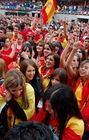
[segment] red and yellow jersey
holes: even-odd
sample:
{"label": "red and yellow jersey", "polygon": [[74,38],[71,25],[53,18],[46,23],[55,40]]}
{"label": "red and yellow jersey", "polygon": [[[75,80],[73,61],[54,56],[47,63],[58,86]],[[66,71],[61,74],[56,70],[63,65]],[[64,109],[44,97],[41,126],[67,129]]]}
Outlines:
{"label": "red and yellow jersey", "polygon": [[89,80],[87,80],[83,85],[82,83],[80,77],[79,80],[77,82],[75,89],[75,93],[78,103],[80,109],[83,119],[87,122],[87,126],[86,130],[88,130],[89,132]]}
{"label": "red and yellow jersey", "polygon": [[[82,119],[79,119],[75,117],[71,117],[67,123],[66,127],[63,134],[63,137],[67,138],[68,140],[74,140],[75,138],[77,140],[77,139],[76,138],[78,137],[79,139],[78,140],[80,140],[81,140],[82,137],[84,132],[84,123]],[[63,138],[62,140],[64,140]],[[70,129],[71,130],[69,130],[69,129]],[[66,134],[66,132],[67,132],[67,133]],[[68,133],[69,132],[69,135]],[[72,134],[72,135],[71,136],[71,134]],[[68,138],[68,137],[69,137],[70,138]]]}
{"label": "red and yellow jersey", "polygon": [[10,55],[10,54],[12,51],[11,45],[9,48],[5,49],[3,48],[1,52],[2,55]]}
{"label": "red and yellow jersey", "polygon": [[[43,89],[46,89],[48,87],[50,80],[49,78],[52,73],[54,70],[54,68],[50,69],[48,73],[48,71],[45,66],[41,66],[39,69],[39,71],[40,77],[41,75]],[[45,77],[45,78],[44,79],[44,77]]]}
{"label": "red and yellow jersey", "polygon": [[13,60],[13,58],[12,58],[7,55],[2,55],[0,52],[0,58],[1,58],[5,61],[6,65],[6,72],[8,70],[8,66]]}

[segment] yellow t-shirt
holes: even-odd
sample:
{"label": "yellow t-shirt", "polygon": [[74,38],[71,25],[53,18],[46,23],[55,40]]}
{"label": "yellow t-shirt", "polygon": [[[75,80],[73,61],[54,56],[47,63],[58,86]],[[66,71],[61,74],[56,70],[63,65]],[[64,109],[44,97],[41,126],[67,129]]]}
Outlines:
{"label": "yellow t-shirt", "polygon": [[82,84],[81,81],[78,87],[75,92],[75,96],[76,96],[79,108],[80,108],[80,103],[82,99],[82,95],[83,87],[82,89]]}
{"label": "yellow t-shirt", "polygon": [[[35,96],[33,87],[29,84],[26,84],[26,92],[28,97],[29,103],[29,107],[26,109],[23,108],[22,103],[22,96],[17,98],[16,99],[16,100],[23,110],[25,113],[28,121],[31,117],[32,117],[35,111]],[[15,117],[14,113],[12,113],[11,120],[11,126],[13,126],[14,119]],[[15,125],[23,121],[19,120],[21,119],[16,118],[15,121]],[[8,124],[9,122],[9,116],[10,108],[8,108],[7,114]]]}
{"label": "yellow t-shirt", "polygon": [[84,132],[84,123],[82,119],[79,119],[75,117],[71,117],[67,123],[66,128],[70,128],[72,130],[78,135],[82,137]]}

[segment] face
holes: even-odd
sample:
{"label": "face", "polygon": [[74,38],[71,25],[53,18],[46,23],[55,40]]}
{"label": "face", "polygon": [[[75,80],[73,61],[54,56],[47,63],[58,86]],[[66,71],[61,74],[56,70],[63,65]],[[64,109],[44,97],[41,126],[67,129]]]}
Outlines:
{"label": "face", "polygon": [[22,43],[23,41],[23,37],[18,37],[18,43]]}
{"label": "face", "polygon": [[34,78],[35,74],[35,68],[30,65],[29,65],[26,70],[26,71],[25,75],[28,82]]}
{"label": "face", "polygon": [[41,29],[40,28],[36,28],[35,33],[35,35],[37,35],[41,33]]}
{"label": "face", "polygon": [[21,96],[21,95],[23,91],[23,87],[20,85],[19,85],[15,88],[10,88],[8,89],[13,96],[17,97]]}
{"label": "face", "polygon": [[49,33],[45,38],[44,42],[45,40],[45,42],[49,42],[49,40],[51,37],[51,35]]}
{"label": "face", "polygon": [[54,112],[51,105],[49,100],[47,100],[46,103],[46,111],[48,111],[50,115],[54,117]]}
{"label": "face", "polygon": [[11,41],[13,34],[12,32],[7,32],[6,35]]}
{"label": "face", "polygon": [[49,34],[52,34],[53,31],[52,26],[49,26],[48,30]]}
{"label": "face", "polygon": [[31,54],[29,50],[29,48],[26,48],[22,53],[28,56],[29,58],[31,55]]}
{"label": "face", "polygon": [[76,54],[73,58],[71,65],[74,69],[77,69],[79,63],[77,59],[77,58]]}
{"label": "face", "polygon": [[16,35],[17,34],[19,33],[19,28],[18,27],[14,27],[14,31]]}
{"label": "face", "polygon": [[57,46],[55,46],[55,52],[56,54],[59,50],[59,47]]}
{"label": "face", "polygon": [[58,33],[57,31],[54,31],[54,37],[56,37]]}
{"label": "face", "polygon": [[60,84],[59,76],[58,75],[54,76],[51,80],[52,87],[53,86],[57,84]]}
{"label": "face", "polygon": [[89,63],[87,63],[83,64],[81,67],[80,65],[79,72],[80,76],[85,78],[88,79],[89,79]]}
{"label": "face", "polygon": [[43,54],[44,52],[44,56],[47,57],[49,53],[51,53],[52,52],[48,44],[45,44]]}
{"label": "face", "polygon": [[81,50],[79,48],[77,51],[78,56],[79,54],[80,59],[81,61],[83,56]]}
{"label": "face", "polygon": [[40,53],[43,51],[43,44],[42,46],[40,42],[36,47],[37,52]]}
{"label": "face", "polygon": [[27,35],[27,41],[32,40],[32,36]]}
{"label": "face", "polygon": [[84,48],[87,49],[89,48],[89,39],[85,39],[84,42]]}
{"label": "face", "polygon": [[75,33],[74,31],[73,36],[74,41],[79,41],[79,36],[76,31]]}
{"label": "face", "polygon": [[65,37],[64,32],[62,30],[60,34],[59,33],[59,38],[62,39]]}
{"label": "face", "polygon": [[3,30],[0,30],[0,37],[1,39],[4,35],[4,34]]}
{"label": "face", "polygon": [[38,28],[41,28],[41,24],[40,21],[37,25]]}
{"label": "face", "polygon": [[46,62],[46,67],[49,69],[53,68],[55,65],[54,57],[51,55],[47,57]]}
{"label": "face", "polygon": [[9,47],[10,45],[10,41],[8,37],[5,42],[5,46]]}

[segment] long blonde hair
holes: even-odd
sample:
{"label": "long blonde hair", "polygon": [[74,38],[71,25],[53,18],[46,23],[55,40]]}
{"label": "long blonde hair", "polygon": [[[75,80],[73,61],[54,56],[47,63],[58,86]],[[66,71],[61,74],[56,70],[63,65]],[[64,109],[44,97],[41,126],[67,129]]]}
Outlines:
{"label": "long blonde hair", "polygon": [[12,69],[14,70],[11,70],[7,72],[5,77],[4,84],[6,89],[13,88],[15,88],[20,85],[20,87],[21,85],[23,89],[22,96],[22,104],[24,108],[28,108],[29,107],[29,103],[28,98],[26,92],[26,86],[25,82],[26,84],[25,78],[21,71],[16,69]]}

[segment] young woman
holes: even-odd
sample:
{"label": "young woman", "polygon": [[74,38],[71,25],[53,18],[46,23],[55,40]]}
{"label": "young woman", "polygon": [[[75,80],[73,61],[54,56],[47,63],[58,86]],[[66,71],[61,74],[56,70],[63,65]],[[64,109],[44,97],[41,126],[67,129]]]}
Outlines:
{"label": "young woman", "polygon": [[[61,55],[60,59],[61,67],[65,68],[67,70],[68,76],[68,83],[73,89],[74,87],[76,82],[76,78],[78,75],[78,70],[80,63],[80,58],[78,54],[77,53],[77,48],[78,50],[81,46],[81,43],[79,42],[75,42],[77,43],[72,44],[69,42]],[[71,45],[72,49],[71,52],[67,57],[67,53]]]}
{"label": "young woman", "polygon": [[3,84],[1,88],[0,86],[0,108],[1,110],[0,119],[5,129],[5,133],[12,127],[17,124],[23,121],[26,121],[31,119],[34,114],[35,110],[35,101],[34,90],[31,85],[26,83],[23,75],[19,70],[15,69],[14,69],[7,72],[4,81],[4,86]]}
{"label": "young woman", "polygon": [[[36,63],[38,66],[38,68],[42,65],[42,63],[39,63],[39,60],[41,60],[40,58],[43,56],[43,50],[44,50],[44,42],[43,41],[39,41],[36,46],[36,52],[38,53],[35,55]],[[41,61],[40,61],[41,62]],[[38,64],[39,64],[39,65]]]}
{"label": "young woman", "polygon": [[50,85],[48,86],[54,86],[54,85],[62,83],[67,84],[68,80],[68,76],[66,70],[63,68],[56,68],[52,74],[51,73],[50,80]]}
{"label": "young woman", "polygon": [[25,42],[21,51],[21,55],[20,62],[24,60],[25,59],[31,59],[32,55],[32,47],[30,43],[29,42]]}
{"label": "young woman", "polygon": [[[52,116],[56,118],[58,123],[59,123],[59,132],[58,130],[59,135],[59,139],[64,140],[69,139],[67,140],[72,140],[76,139],[81,140],[84,132],[84,123],[80,112],[78,106],[76,98],[72,90],[72,89],[67,86],[63,84],[58,84],[60,85],[57,85],[53,87],[48,89],[45,95],[50,97],[48,101],[46,109],[47,109]],[[51,93],[51,97],[50,95]]]}
{"label": "young woman", "polygon": [[3,39],[4,45],[1,51],[1,54],[6,55],[10,55],[12,51],[12,50],[9,38],[8,37],[4,37]]}
{"label": "young woman", "polygon": [[81,47],[81,49],[80,47],[77,51],[77,55],[78,54],[80,58],[80,62],[84,60],[86,60],[86,58],[85,49]]}
{"label": "young woman", "polygon": [[62,49],[60,44],[61,43],[58,42],[54,43],[55,49],[55,54],[56,52],[59,56],[60,54]]}
{"label": "young woman", "polygon": [[[9,63],[8,70],[12,69],[16,69],[17,68],[18,70],[21,63],[24,59],[30,59],[32,56],[32,48],[29,42],[25,42],[22,49],[18,54],[17,52],[17,57],[16,55],[17,59],[16,57],[17,61],[13,61],[10,65]],[[18,57],[19,55],[19,59]]]}
{"label": "young woman", "polygon": [[29,43],[31,44],[32,48],[32,58],[34,58],[34,60],[37,55],[36,47],[36,43],[32,40],[30,40]]}
{"label": "young woman", "polygon": [[42,64],[43,67],[45,63],[45,61],[47,57],[50,53],[55,52],[55,48],[53,44],[51,43],[47,43],[47,41],[44,45],[43,55],[44,56],[40,57],[38,65],[39,64],[41,66],[40,64]]}
{"label": "young woman", "polygon": [[[57,68],[53,71],[53,73],[51,74],[51,76],[50,76],[50,81],[49,84],[46,90],[45,90],[46,91],[49,87],[51,87],[57,84],[64,83],[64,84],[67,84],[68,83],[68,76],[66,70],[62,68]],[[43,104],[42,104],[42,101],[39,101],[39,103],[38,103],[38,107],[40,111],[41,112],[43,109],[42,107],[44,107],[42,106]],[[42,108],[42,109],[41,108]],[[41,109],[41,110],[40,109]],[[40,114],[40,113],[39,114]]]}
{"label": "young woman", "polygon": [[[26,79],[26,82],[31,84],[35,91],[35,97],[36,101],[35,99],[36,103],[35,106],[36,104],[36,110],[37,108],[37,104],[39,99],[43,97],[44,93],[43,90],[42,83],[38,75],[38,70],[36,65],[34,61],[30,59],[25,59],[27,60],[23,60],[20,66],[20,69],[21,71],[24,75]],[[37,109],[36,111],[38,112]]]}
{"label": "young woman", "polygon": [[56,85],[49,88],[45,93],[44,99],[43,101],[43,105],[44,109],[43,111],[43,107],[38,114],[35,120],[38,121],[42,122],[48,125],[51,130],[52,130],[54,134],[55,140],[61,139],[64,140],[69,139],[67,140],[72,140],[76,139],[81,140],[83,135],[84,129],[84,122],[83,122],[81,114],[78,107],[76,97],[75,97],[73,92],[72,89],[65,85],[60,83],[61,84],[56,84]]}
{"label": "young woman", "polygon": [[24,44],[23,43],[23,36],[21,34],[18,34],[17,38],[18,37],[16,42],[15,51],[14,60],[17,60],[17,56],[18,52],[22,50]]}
{"label": "young woman", "polygon": [[79,70],[79,74],[80,76],[76,84],[75,91],[75,93],[78,103],[82,116],[86,124],[86,128],[84,138],[84,140],[88,140],[89,136],[89,124],[88,126],[89,122],[89,110],[88,112],[89,108],[89,60],[85,60],[81,62]]}
{"label": "young woman", "polygon": [[50,53],[47,57],[45,63],[45,65],[40,67],[39,69],[39,73],[41,77],[42,81],[43,88],[46,89],[48,87],[50,79],[49,81],[49,78],[54,70],[59,67],[59,55],[54,53]]}

